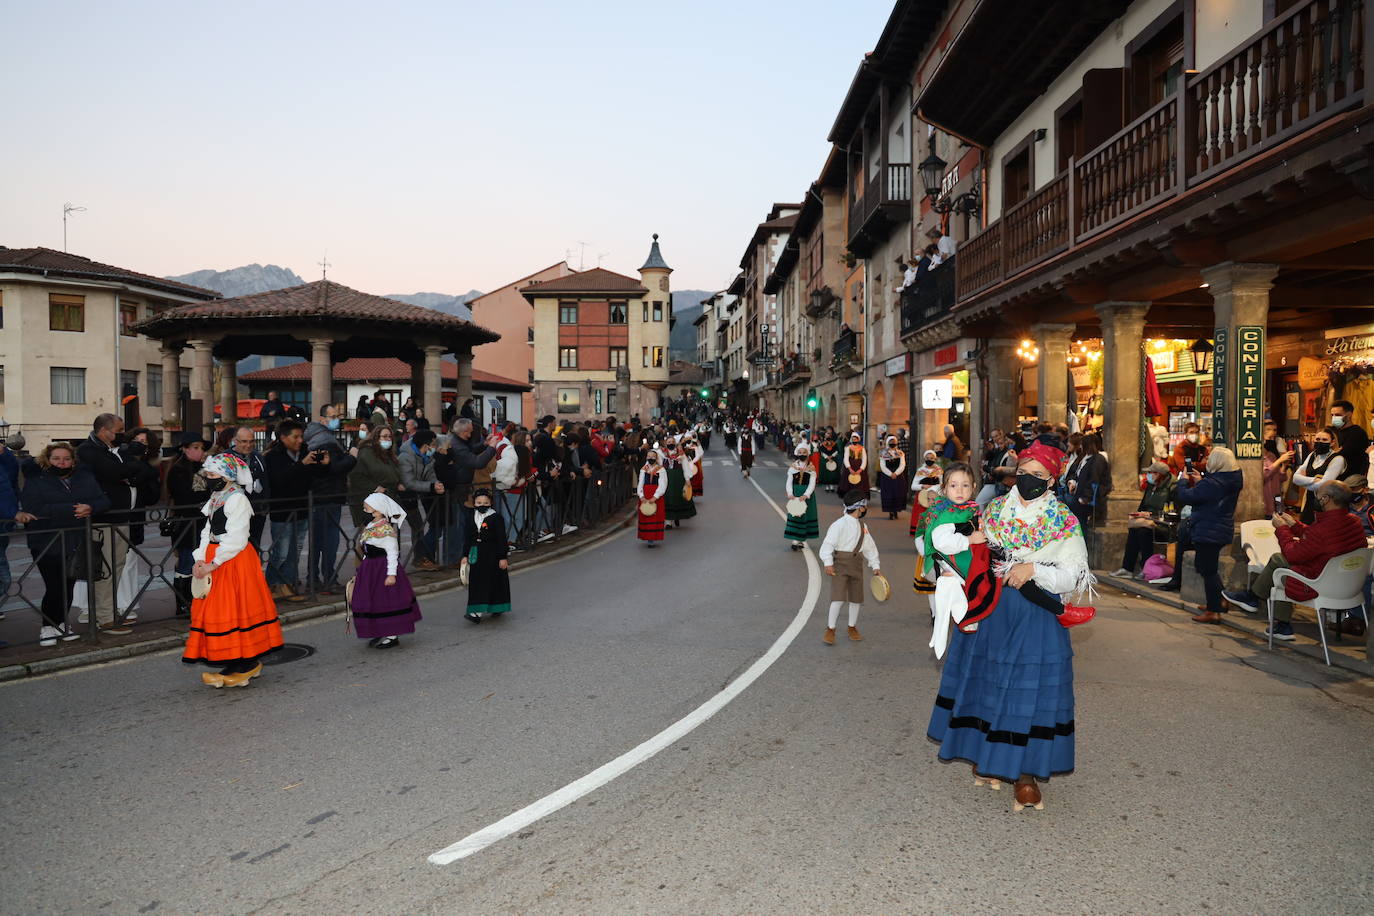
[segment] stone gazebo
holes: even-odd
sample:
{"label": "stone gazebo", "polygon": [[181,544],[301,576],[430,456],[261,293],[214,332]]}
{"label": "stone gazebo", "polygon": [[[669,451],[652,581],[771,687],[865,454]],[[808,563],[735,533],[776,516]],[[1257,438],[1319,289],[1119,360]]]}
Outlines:
{"label": "stone gazebo", "polygon": [[[332,281],[321,280],[296,287],[170,308],[136,325],[139,332],[160,342],[164,379],[177,380],[182,349],[190,347],[194,354],[190,380],[191,399],[201,401],[205,424],[213,421],[213,360],[220,360],[222,423],[237,421],[237,361],[251,355],[300,356],[311,362],[312,414],[331,398],[333,363],[352,357],[396,357],[411,365],[412,390],[424,392],[423,404],[436,416],[442,393],[441,357],[451,351],[458,363],[457,396],[460,403],[472,393],[472,348],[499,340],[499,335],[462,318],[355,290]],[[168,419],[182,421],[182,417],[169,414]]]}

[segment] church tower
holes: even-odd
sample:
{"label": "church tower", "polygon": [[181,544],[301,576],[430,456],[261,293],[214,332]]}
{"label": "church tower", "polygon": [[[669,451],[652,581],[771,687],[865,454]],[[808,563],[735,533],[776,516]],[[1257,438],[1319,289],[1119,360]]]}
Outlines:
{"label": "church tower", "polygon": [[640,314],[632,317],[639,319],[639,351],[631,351],[632,378],[639,383],[631,399],[638,401],[636,412],[645,417],[655,416],[661,394],[667,386],[669,375],[672,304],[669,278],[672,270],[663,259],[658,240],[659,236],[655,232],[648,258],[639,270],[642,285],[647,291]]}

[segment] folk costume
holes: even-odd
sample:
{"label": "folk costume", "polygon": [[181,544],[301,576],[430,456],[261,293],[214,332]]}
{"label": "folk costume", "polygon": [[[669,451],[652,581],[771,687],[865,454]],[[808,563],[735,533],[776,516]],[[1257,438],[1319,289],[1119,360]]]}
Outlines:
{"label": "folk costume", "polygon": [[364,505],[384,513],[384,517],[370,522],[359,532],[358,545],[363,556],[355,574],[349,606],[352,623],[358,638],[368,640],[373,648],[389,648],[399,644],[398,636],[415,633],[415,624],[422,618],[417,598],[405,571],[400,564],[399,532],[406,515],[406,510],[385,494],[371,493],[364,501]]}
{"label": "folk costume", "polygon": [[867,476],[868,458],[866,450],[861,443],[860,437],[856,434],[851,437],[850,443],[843,452],[838,489],[839,495],[843,498],[852,491],[859,492],[866,500],[870,489]]}
{"label": "folk costume", "polygon": [[702,459],[705,453],[696,440],[689,440],[684,448],[684,453],[691,461],[695,470],[690,479],[694,499],[704,494],[704,471],[702,465]]}
{"label": "folk costume", "polygon": [[858,641],[862,639],[856,627],[858,614],[864,599],[865,585],[863,571],[864,560],[875,573],[880,571],[879,554],[874,540],[860,520],[867,511],[867,498],[857,490],[851,490],[845,497],[845,512],[829,526],[819,553],[820,562],[832,575],[830,604],[827,628],[823,636],[823,642],[828,645],[834,645],[836,625],[840,608],[848,601],[848,635],[851,640]]}
{"label": "folk costume", "polygon": [[284,644],[276,607],[265,580],[259,555],[248,540],[253,512],[244,488],[252,485],[251,473],[242,458],[228,452],[206,458],[200,471],[213,494],[200,511],[209,520],[201,532],[200,543],[193,553],[197,569],[210,576],[209,593],[191,602],[191,624],[182,661],[189,664],[207,664],[221,669],[216,673],[202,673],[202,683],[216,688],[245,686],[262,671],[261,657]]}
{"label": "folk costume", "polygon": [[926,511],[926,506],[921,497],[922,491],[931,490],[938,492],[940,485],[942,472],[938,464],[937,455],[934,450],[927,450],[924,455],[925,464],[913,472],[910,487],[913,496],[909,535],[915,537],[918,531],[922,516]]}
{"label": "folk costume", "polygon": [[754,446],[752,437],[747,428],[741,433],[739,444],[739,462],[742,474],[747,479],[750,475],[754,460]]}
{"label": "folk costume", "polygon": [[979,510],[975,499],[960,505],[943,498],[926,516],[920,548],[923,563],[922,574],[935,583],[931,603],[934,628],[930,644],[937,658],[943,657],[948,643],[951,621],[963,632],[975,632],[981,620],[993,612],[1003,581],[993,573],[991,554],[986,543],[970,544],[969,535],[979,528]]}
{"label": "folk costume", "polygon": [[891,519],[896,519],[899,513],[906,508],[907,487],[905,454],[897,447],[897,437],[889,436],[885,447],[880,456],[879,473],[879,486],[883,511],[888,513]]}
{"label": "folk costume", "polygon": [[819,526],[815,492],[818,478],[811,467],[805,446],[799,446],[796,450],[796,460],[789,468],[787,474],[787,495],[790,501],[794,499],[804,501],[805,508],[801,515],[793,515],[789,508],[783,537],[792,542],[792,550],[798,550],[805,546],[805,541],[819,537]]}
{"label": "folk costume", "polygon": [[[1091,610],[1066,606],[1058,618],[1028,599],[1025,589],[1001,587],[993,612],[983,619],[974,633],[959,632],[952,641],[928,728],[928,736],[940,745],[939,758],[971,762],[978,785],[982,779],[1016,781],[1016,809],[1028,804],[1042,807],[1036,781],[1074,770],[1075,732],[1072,653],[1067,627],[1091,618]],[[1018,474],[1016,491],[992,500],[983,516],[982,527],[994,556],[993,573],[1004,578],[1016,564],[1029,563],[1035,568],[1031,581],[1050,595],[1068,595],[1088,590],[1095,580],[1089,568],[1086,547],[1078,521],[1045,480],[1024,471]],[[1062,471],[1063,452],[1042,443],[1034,443],[1021,454],[1022,463],[1034,458],[1055,477]]]}
{"label": "folk costume", "polygon": [[664,539],[667,474],[659,463],[659,455],[656,449],[651,449],[648,454],[648,459],[639,474],[636,491],[642,507],[646,500],[653,503],[653,514],[645,515],[642,510],[638,517],[638,538],[646,542],[648,547],[653,548],[656,544]]}
{"label": "folk costume", "polygon": [[829,492],[834,492],[840,479],[840,468],[841,456],[839,447],[831,436],[827,436],[822,442],[817,452],[819,463],[819,483]]}
{"label": "folk costume", "polygon": [[675,443],[669,441],[663,464],[666,471],[667,490],[665,494],[665,518],[673,523],[675,527],[680,527],[680,520],[693,518],[697,513],[689,481],[696,471],[688,457],[678,451]]}
{"label": "folk costume", "polygon": [[[511,610],[511,595],[508,569],[502,568],[502,562],[507,560],[509,551],[504,522],[498,513],[489,505],[475,508],[467,532],[469,570],[468,601],[465,618],[475,623],[480,622],[483,614],[494,616],[503,614]],[[488,491],[482,490],[474,494],[474,498],[484,495],[490,498]]]}

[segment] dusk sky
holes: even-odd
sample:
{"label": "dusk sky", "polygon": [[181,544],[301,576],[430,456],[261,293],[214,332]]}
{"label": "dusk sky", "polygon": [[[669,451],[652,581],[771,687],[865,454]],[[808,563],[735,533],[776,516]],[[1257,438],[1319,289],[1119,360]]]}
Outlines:
{"label": "dusk sky", "polygon": [[749,234],[774,200],[797,200],[819,171],[827,150],[826,136],[858,63],[878,38],[892,0],[655,3],[627,2],[159,3],[4,1],[7,39],[0,72],[15,101],[3,155],[10,180],[0,186],[0,245],[62,247],[62,203],[87,207],[69,222],[71,252],[158,276],[273,262],[316,280],[326,250],[333,279],[373,293],[486,291],[570,256],[575,269],[585,240],[586,264],[633,274],[657,231],[678,288],[718,289],[730,281]]}

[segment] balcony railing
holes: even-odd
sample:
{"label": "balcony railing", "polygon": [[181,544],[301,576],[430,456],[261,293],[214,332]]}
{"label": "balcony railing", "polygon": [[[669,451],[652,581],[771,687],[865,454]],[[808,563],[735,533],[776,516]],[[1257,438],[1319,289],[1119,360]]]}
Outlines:
{"label": "balcony railing", "polygon": [[851,241],[880,209],[886,206],[896,208],[909,207],[912,193],[912,168],[910,164],[889,164],[885,170],[880,170],[876,180],[865,186],[863,195],[851,201],[849,209],[849,233]]}
{"label": "balcony railing", "polygon": [[1032,266],[1088,240],[1345,111],[1366,103],[1366,11],[1364,0],[1304,0],[1206,70],[1186,77],[1178,92],[1147,111],[1080,160],[1070,160],[1068,170],[960,246],[956,263],[958,300],[965,300]]}
{"label": "balcony railing", "polygon": [[778,373],[779,384],[787,385],[809,380],[812,376],[812,371],[809,365],[799,358],[785,358],[782,363]]}
{"label": "balcony railing", "polygon": [[915,286],[903,292],[901,299],[901,336],[904,337],[948,315],[955,305],[955,276],[960,254],[954,264],[944,263],[927,272]]}

